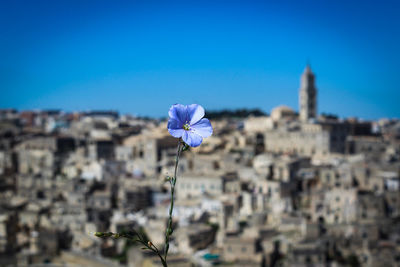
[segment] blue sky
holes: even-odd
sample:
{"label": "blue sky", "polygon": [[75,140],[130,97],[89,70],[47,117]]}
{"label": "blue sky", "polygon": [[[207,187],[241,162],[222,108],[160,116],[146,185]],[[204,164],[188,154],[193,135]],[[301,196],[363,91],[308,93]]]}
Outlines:
{"label": "blue sky", "polygon": [[168,108],[175,103],[199,103],[207,109],[234,108],[259,108],[268,112],[277,105],[285,104],[297,110],[299,79],[308,59],[317,79],[319,112],[335,113],[342,117],[357,116],[362,118],[399,117],[400,81],[400,1],[249,1],[72,1],[0,1],[0,108],[35,109],[58,108],[66,110],[115,109],[125,113],[154,116],[166,116]]}

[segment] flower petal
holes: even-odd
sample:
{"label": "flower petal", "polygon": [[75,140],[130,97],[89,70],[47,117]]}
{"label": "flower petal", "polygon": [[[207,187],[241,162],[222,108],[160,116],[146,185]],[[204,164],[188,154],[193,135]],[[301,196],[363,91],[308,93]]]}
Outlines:
{"label": "flower petal", "polygon": [[213,129],[211,124],[209,120],[205,118],[204,118],[200,120],[200,121],[193,125],[191,125],[191,130],[204,138],[211,136],[213,132]]}
{"label": "flower petal", "polygon": [[182,123],[182,124],[188,121],[187,108],[188,107],[181,104],[175,104],[173,105],[172,105],[169,111],[169,114],[170,118],[174,119]]}
{"label": "flower petal", "polygon": [[187,106],[188,120],[189,118],[190,122],[191,125],[197,123],[200,119],[204,117],[205,113],[204,108],[201,106],[197,104],[192,104]]}
{"label": "flower petal", "polygon": [[187,144],[192,147],[196,147],[200,145],[202,143],[202,139],[204,139],[199,135],[191,131],[185,131],[182,137],[183,141]]}
{"label": "flower petal", "polygon": [[176,120],[172,118],[168,120],[167,128],[168,128],[169,133],[173,136],[177,138],[182,137],[185,131],[182,127],[182,123],[181,122]]}

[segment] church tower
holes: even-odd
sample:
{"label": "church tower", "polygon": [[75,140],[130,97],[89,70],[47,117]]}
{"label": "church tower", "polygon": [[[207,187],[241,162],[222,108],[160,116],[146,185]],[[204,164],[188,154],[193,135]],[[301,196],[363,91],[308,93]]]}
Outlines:
{"label": "church tower", "polygon": [[315,76],[312,72],[309,64],[308,63],[301,77],[301,82],[299,98],[300,112],[300,120],[305,123],[311,119],[317,119],[317,90],[315,86]]}

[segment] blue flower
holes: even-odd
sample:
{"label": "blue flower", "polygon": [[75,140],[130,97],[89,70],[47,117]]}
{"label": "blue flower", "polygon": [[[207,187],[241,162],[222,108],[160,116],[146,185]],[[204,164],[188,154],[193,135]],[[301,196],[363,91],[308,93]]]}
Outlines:
{"label": "blue flower", "polygon": [[188,145],[192,147],[196,147],[201,144],[203,139],[212,135],[213,131],[210,121],[204,117],[205,112],[203,107],[197,104],[193,104],[185,106],[180,104],[175,104],[170,108],[169,113],[169,119],[167,127],[170,134],[177,138],[182,138],[184,142]]}

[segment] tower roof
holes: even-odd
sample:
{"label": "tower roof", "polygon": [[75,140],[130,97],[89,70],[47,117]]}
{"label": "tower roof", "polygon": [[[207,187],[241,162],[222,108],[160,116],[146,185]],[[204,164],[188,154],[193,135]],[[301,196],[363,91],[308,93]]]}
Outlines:
{"label": "tower roof", "polygon": [[308,62],[304,70],[304,74],[312,74],[313,76],[313,73],[311,69],[311,67],[309,63]]}

